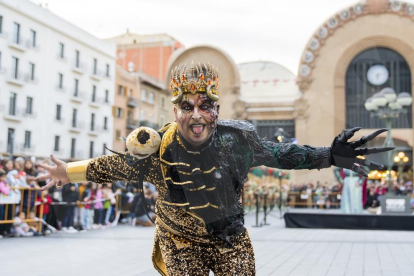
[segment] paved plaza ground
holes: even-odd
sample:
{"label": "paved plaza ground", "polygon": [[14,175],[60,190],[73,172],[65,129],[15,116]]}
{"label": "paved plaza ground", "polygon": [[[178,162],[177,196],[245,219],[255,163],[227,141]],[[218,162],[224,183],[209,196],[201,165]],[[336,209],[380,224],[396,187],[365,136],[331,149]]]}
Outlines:
{"label": "paved plaza ground", "polygon": [[[414,232],[393,231],[298,229],[285,229],[283,220],[279,220],[279,212],[273,212],[269,218],[270,226],[255,228],[251,227],[254,223],[254,214],[249,214],[246,218],[246,225],[250,232],[256,256],[257,275],[298,276],[346,275],[357,276],[385,276],[414,275]],[[90,231],[86,233],[70,234],[56,234],[46,237],[16,238],[5,238],[0,241],[0,276],[20,275],[49,276],[55,275],[70,276],[74,275],[103,276],[107,275],[144,276],[158,275],[151,264],[151,256],[154,229],[122,225],[115,228]]]}

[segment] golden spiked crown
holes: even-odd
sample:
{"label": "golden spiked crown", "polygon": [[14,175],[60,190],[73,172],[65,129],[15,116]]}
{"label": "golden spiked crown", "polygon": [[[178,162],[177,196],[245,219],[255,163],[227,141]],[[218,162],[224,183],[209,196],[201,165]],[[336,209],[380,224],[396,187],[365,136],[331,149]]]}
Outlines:
{"label": "golden spiked crown", "polygon": [[218,94],[218,88],[219,84],[218,75],[218,69],[212,65],[208,63],[203,66],[200,63],[194,67],[194,63],[192,63],[189,71],[186,64],[181,64],[171,71],[171,83],[170,87],[173,92],[173,98],[170,100],[175,104],[180,102],[184,93],[190,93],[194,94],[198,92],[202,92],[207,93],[207,95],[211,100],[216,101],[219,99]]}

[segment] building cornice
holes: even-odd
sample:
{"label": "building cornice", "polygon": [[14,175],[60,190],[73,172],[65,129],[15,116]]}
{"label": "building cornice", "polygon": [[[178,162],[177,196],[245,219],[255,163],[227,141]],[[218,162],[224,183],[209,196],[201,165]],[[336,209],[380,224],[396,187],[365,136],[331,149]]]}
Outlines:
{"label": "building cornice", "polygon": [[[61,18],[47,10],[40,7],[33,3],[29,1],[11,1],[1,0],[0,4],[12,10],[17,13],[34,21],[58,33],[71,39],[76,42],[89,48],[94,51],[98,52],[114,60],[116,59],[116,47],[115,43],[110,43],[102,40],[88,33],[84,30],[77,27],[71,23]],[[75,32],[61,31],[63,30],[67,30],[67,28],[58,28],[52,24],[47,20],[60,20],[64,24],[73,28],[77,30]],[[45,13],[43,15],[39,15],[39,12],[34,16],[21,7],[25,5],[30,5],[34,7],[27,7],[27,10],[31,11],[37,9]],[[85,40],[86,36],[95,41],[92,43],[86,43]],[[96,43],[100,43],[101,45],[97,47]],[[53,19],[49,19],[50,16]]]}
{"label": "building cornice", "polygon": [[399,1],[373,0],[367,0],[342,10],[332,16],[324,23],[316,31],[309,40],[300,60],[297,82],[299,88],[302,93],[308,90],[313,80],[312,75],[316,62],[319,57],[319,53],[321,49],[334,34],[338,30],[343,27],[348,23],[357,20],[361,17],[369,15],[392,14],[402,17],[410,18],[414,22],[414,4],[411,4]]}

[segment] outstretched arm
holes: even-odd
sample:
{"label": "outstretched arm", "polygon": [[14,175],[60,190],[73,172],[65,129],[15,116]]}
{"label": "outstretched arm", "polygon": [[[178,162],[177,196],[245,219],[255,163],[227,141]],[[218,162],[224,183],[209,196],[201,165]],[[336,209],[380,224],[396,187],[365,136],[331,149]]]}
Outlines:
{"label": "outstretched arm", "polygon": [[155,130],[145,127],[139,127],[129,134],[126,140],[127,153],[117,153],[113,155],[105,155],[97,158],[75,162],[66,163],[51,156],[51,159],[57,166],[52,166],[41,164],[37,165],[47,170],[49,174],[41,176],[35,180],[39,181],[50,179],[52,180],[41,190],[47,189],[57,184],[62,185],[79,182],[92,181],[98,183],[105,183],[126,180],[137,180],[148,175],[148,170],[157,165],[157,158],[153,154],[158,150],[161,139],[159,135]]}
{"label": "outstretched arm", "polygon": [[354,129],[345,130],[339,135],[334,140],[331,147],[319,147],[303,146],[286,143],[276,143],[269,141],[265,141],[258,137],[256,132],[251,133],[250,142],[250,146],[253,150],[253,157],[252,166],[262,165],[284,169],[320,169],[329,167],[333,165],[351,170],[362,175],[367,176],[367,172],[361,167],[364,166],[370,169],[382,169],[384,166],[368,160],[357,158],[357,156],[367,155],[375,153],[385,152],[394,149],[393,147],[375,148],[358,148],[373,139],[381,133],[387,131],[387,129],[381,129],[371,134],[353,142],[347,142],[360,128],[352,128]]}
{"label": "outstretched arm", "polygon": [[[57,166],[51,166],[43,164],[37,164],[49,172],[49,174],[36,178],[40,181],[48,179],[52,179],[46,186],[42,187],[42,190],[47,189],[57,184],[62,185],[79,182],[92,181],[98,183],[108,183],[125,180],[138,180],[140,171],[139,167],[135,168],[127,165],[121,156],[115,154],[113,155],[105,155],[97,158],[75,162],[66,163],[51,156],[51,159]],[[147,159],[150,167],[149,171],[153,171],[152,167],[157,165],[156,159],[158,157],[152,156]]]}
{"label": "outstretched arm", "polygon": [[332,165],[331,150],[329,147],[318,147],[304,146],[288,143],[277,143],[259,138],[256,132],[254,132],[254,136],[251,140],[252,144],[250,145],[253,149],[253,155],[252,166],[266,165],[265,166],[283,169],[294,169],[298,170],[303,169],[320,169],[329,167]]}

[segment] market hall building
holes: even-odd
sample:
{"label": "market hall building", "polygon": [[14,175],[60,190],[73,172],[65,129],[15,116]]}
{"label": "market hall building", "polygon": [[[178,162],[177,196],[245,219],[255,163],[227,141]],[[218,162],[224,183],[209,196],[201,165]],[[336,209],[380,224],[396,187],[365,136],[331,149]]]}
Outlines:
{"label": "market hall building", "polygon": [[[281,65],[274,62],[257,61],[236,65],[229,54],[215,47],[203,45],[177,51],[171,56],[167,68],[168,72],[180,63],[191,64],[191,61],[209,61],[220,69],[220,119],[244,119],[253,122],[260,136],[276,141],[280,135],[285,141],[316,146],[330,146],[334,137],[346,128],[360,126],[364,128],[356,134],[358,138],[386,125],[379,119],[371,116],[364,106],[365,100],[385,87],[392,87],[397,93],[404,92],[412,93],[412,85],[414,58],[414,5],[396,1],[390,2],[383,0],[367,0],[343,9],[329,17],[313,34],[304,48],[297,76]],[[413,114],[411,104],[405,114],[401,114],[393,121],[392,136],[398,151],[404,151],[409,160],[405,165],[404,171],[412,170],[412,148],[414,141],[414,134],[412,126]],[[292,171],[290,182],[299,183],[314,182],[318,181],[332,183],[335,179],[332,168],[319,171]],[[386,133],[376,139],[367,146],[382,146]],[[385,163],[385,157],[378,154],[368,158]],[[169,87],[170,78],[167,73],[165,86]],[[393,169],[397,169],[395,163]]]}

